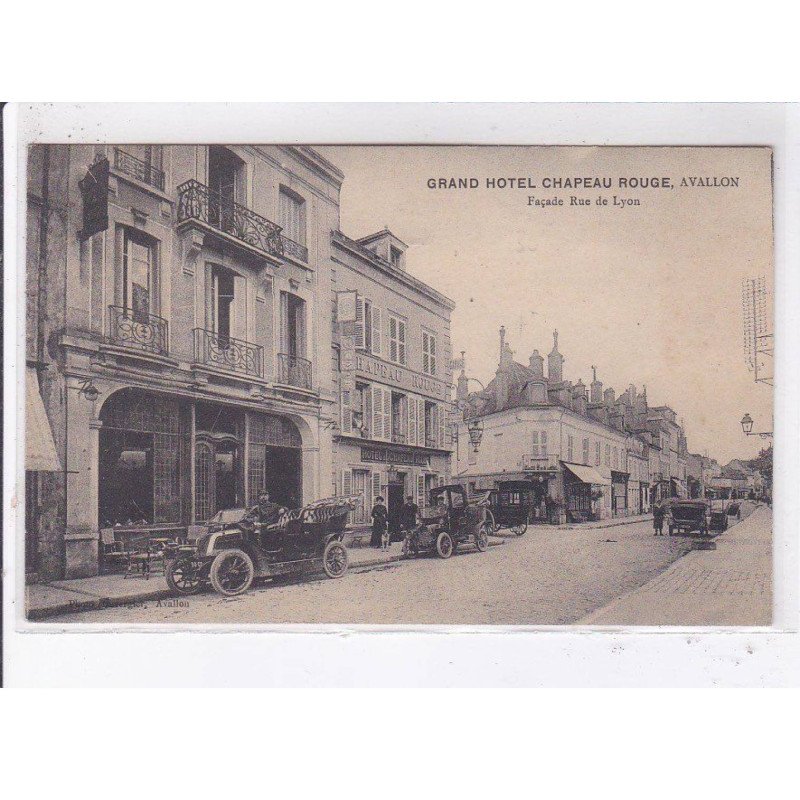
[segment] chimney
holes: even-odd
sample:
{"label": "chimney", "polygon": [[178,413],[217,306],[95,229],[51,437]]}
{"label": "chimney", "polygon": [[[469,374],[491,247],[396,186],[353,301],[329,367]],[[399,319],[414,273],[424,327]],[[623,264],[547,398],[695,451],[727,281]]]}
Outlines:
{"label": "chimney", "polygon": [[595,405],[603,403],[603,383],[597,380],[596,368],[593,364],[592,368],[593,378],[590,388],[590,402]]}
{"label": "chimney", "polygon": [[548,356],[548,381],[551,383],[560,383],[563,379],[563,366],[564,358],[558,350],[558,331],[554,329],[553,336],[554,344],[553,349]]}
{"label": "chimney", "polygon": [[498,367],[495,377],[495,398],[497,410],[503,409],[507,404],[509,396],[511,351],[509,346],[505,341],[505,328],[501,327],[499,332],[500,334],[500,358]]}
{"label": "chimney", "polygon": [[603,396],[604,403],[609,407],[613,407],[615,403],[615,393],[613,388],[610,387],[604,391]]}
{"label": "chimney", "polygon": [[544,370],[543,366],[544,362],[544,358],[540,355],[538,350],[534,350],[529,359],[529,368],[533,373],[534,377],[540,379],[544,377]]}
{"label": "chimney", "polygon": [[586,415],[587,411],[587,403],[588,401],[586,388],[581,379],[577,383],[574,388],[574,397],[575,399],[573,407],[579,414]]}

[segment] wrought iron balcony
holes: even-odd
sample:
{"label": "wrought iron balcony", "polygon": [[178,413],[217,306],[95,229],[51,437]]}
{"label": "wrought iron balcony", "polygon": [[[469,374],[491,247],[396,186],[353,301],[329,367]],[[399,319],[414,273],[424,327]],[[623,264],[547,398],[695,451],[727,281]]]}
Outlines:
{"label": "wrought iron balcony", "polygon": [[307,263],[308,261],[308,251],[307,247],[281,234],[284,254],[302,262]]}
{"label": "wrought iron balcony", "polygon": [[123,150],[119,148],[115,148],[114,159],[114,169],[160,190],[164,192],[165,184],[165,175],[163,171]]}
{"label": "wrought iron balcony", "polygon": [[278,367],[277,382],[284,385],[293,386],[304,389],[312,390],[312,365],[309,360],[282,353],[278,353]]}
{"label": "wrought iron balcony", "polygon": [[244,206],[220,195],[197,181],[192,179],[178,186],[178,209],[177,216],[179,224],[194,221],[209,229],[219,232],[264,254],[274,257],[281,257],[284,252],[284,239],[281,235],[281,227]]}
{"label": "wrought iron balcony", "polygon": [[212,331],[195,328],[194,333],[194,361],[198,363],[253,376],[259,378],[263,378],[263,350],[261,346],[228,336],[220,335]]}
{"label": "wrought iron balcony", "polygon": [[158,355],[168,355],[168,324],[166,320],[160,317],[118,306],[109,306],[109,318],[108,339],[111,343],[126,347],[130,347]]}

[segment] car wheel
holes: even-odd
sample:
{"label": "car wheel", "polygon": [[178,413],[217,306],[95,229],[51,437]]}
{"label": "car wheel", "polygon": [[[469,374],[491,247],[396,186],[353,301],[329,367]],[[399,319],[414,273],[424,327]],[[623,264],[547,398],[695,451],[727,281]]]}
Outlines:
{"label": "car wheel", "polygon": [[327,576],[332,579],[342,577],[347,571],[349,560],[347,549],[341,541],[333,540],[325,547],[323,555],[323,568]]}
{"label": "car wheel", "polygon": [[489,528],[488,524],[483,524],[476,534],[476,547],[480,552],[484,552],[489,548],[488,540],[490,528]]}
{"label": "car wheel", "polygon": [[528,524],[526,519],[524,521],[514,526],[512,530],[518,537],[524,535],[527,530]]}
{"label": "car wheel", "polygon": [[437,536],[436,546],[437,554],[444,559],[450,558],[454,551],[454,543],[452,538],[447,531],[443,531]]}
{"label": "car wheel", "polygon": [[211,584],[215,591],[226,596],[236,596],[246,591],[252,583],[254,576],[254,566],[251,558],[245,551],[238,549],[229,549],[218,554],[212,563],[210,574]]}
{"label": "car wheel", "polygon": [[177,595],[191,595],[197,593],[203,584],[199,574],[198,566],[194,559],[187,557],[181,557],[168,562],[165,571],[167,584],[171,592]]}

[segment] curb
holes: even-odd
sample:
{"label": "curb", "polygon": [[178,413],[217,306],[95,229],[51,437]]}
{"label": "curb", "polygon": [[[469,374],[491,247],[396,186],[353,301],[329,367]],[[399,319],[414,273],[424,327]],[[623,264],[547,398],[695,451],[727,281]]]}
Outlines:
{"label": "curb", "polygon": [[652,515],[644,517],[640,517],[636,519],[625,518],[608,521],[606,524],[593,525],[585,527],[580,524],[576,524],[561,526],[552,526],[557,530],[592,530],[611,527],[616,527],[624,525],[635,524],[652,520]]}
{"label": "curb", "polygon": [[[172,594],[168,588],[158,588],[122,597],[113,597],[101,596],[93,597],[82,594],[85,599],[68,601],[68,602],[29,610],[26,615],[28,621],[37,621],[66,613],[76,613],[137,604],[149,601],[173,598]],[[372,559],[351,565],[350,570],[355,571],[405,560],[398,554],[385,559]],[[489,541],[489,548],[504,545],[506,541]]]}

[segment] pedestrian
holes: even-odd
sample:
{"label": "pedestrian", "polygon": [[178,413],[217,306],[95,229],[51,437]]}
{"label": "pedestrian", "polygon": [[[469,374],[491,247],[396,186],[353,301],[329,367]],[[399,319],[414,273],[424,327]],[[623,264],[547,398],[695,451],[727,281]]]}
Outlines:
{"label": "pedestrian", "polygon": [[378,496],[371,512],[372,524],[372,533],[370,543],[371,547],[381,548],[382,539],[387,530],[388,512],[382,496]]}
{"label": "pedestrian", "polygon": [[409,537],[416,527],[419,508],[413,501],[413,497],[409,494],[401,511],[400,519],[401,529],[404,535],[403,548],[403,554],[407,555],[409,546]]}
{"label": "pedestrian", "polygon": [[665,512],[661,503],[656,503],[653,509],[653,524],[655,531],[654,535],[659,536],[663,535],[663,528]]}

